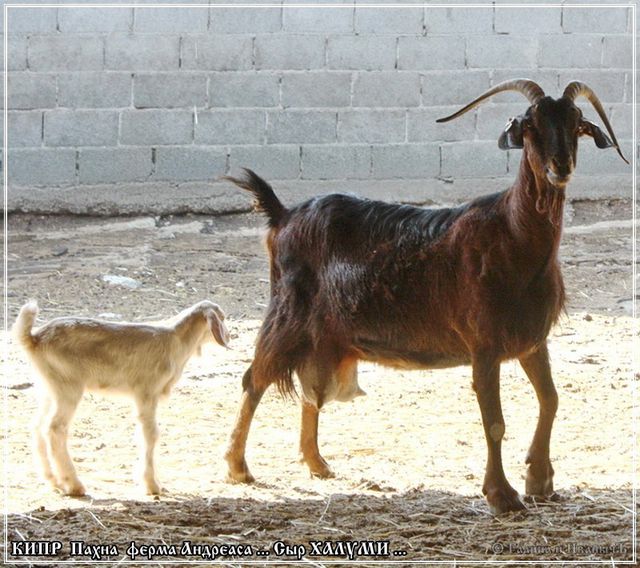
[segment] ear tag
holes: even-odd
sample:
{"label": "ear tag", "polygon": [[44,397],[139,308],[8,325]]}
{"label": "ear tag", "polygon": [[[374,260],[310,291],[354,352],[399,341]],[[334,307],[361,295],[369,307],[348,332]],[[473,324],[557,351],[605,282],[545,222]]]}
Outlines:
{"label": "ear tag", "polygon": [[504,129],[504,132],[506,132],[511,128],[515,121],[515,117],[510,117]]}

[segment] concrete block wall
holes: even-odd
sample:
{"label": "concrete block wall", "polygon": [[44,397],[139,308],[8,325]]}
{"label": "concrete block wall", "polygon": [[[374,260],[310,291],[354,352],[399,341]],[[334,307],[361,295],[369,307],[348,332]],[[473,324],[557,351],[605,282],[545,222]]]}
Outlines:
{"label": "concrete block wall", "polygon": [[[527,108],[521,95],[503,94],[453,123],[441,125],[434,122],[501,80],[523,76],[537,80],[548,93],[557,96],[568,81],[581,78],[599,93],[627,156],[632,154],[632,20],[630,8],[561,5],[508,7],[488,3],[480,7],[436,7],[419,4],[407,8],[363,6],[360,1],[343,1],[330,7],[290,6],[288,2],[243,8],[148,6],[114,8],[78,7],[9,8],[8,22],[8,167],[10,190],[18,209],[28,201],[31,188],[82,190],[94,186],[153,190],[154,183],[180,191],[180,184],[207,183],[244,165],[275,181],[424,180],[426,190],[409,200],[437,200],[444,182],[512,177],[520,154],[500,152],[495,141],[509,117]],[[581,144],[577,184],[588,194],[603,175],[611,178],[605,185],[630,193],[629,167],[585,141]],[[584,112],[597,121],[587,104]],[[624,183],[611,183],[617,175]]]}

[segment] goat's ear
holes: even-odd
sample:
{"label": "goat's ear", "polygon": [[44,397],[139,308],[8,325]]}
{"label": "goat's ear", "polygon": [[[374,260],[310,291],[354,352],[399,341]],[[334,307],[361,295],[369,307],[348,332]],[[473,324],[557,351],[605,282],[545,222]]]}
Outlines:
{"label": "goat's ear", "polygon": [[229,333],[225,325],[214,310],[208,310],[206,317],[209,327],[217,343],[225,347],[229,347]]}
{"label": "goat's ear", "polygon": [[615,146],[611,139],[594,123],[583,119],[580,124],[580,135],[587,135],[592,137],[595,143],[598,148],[607,148]]}
{"label": "goat's ear", "polygon": [[518,149],[523,149],[523,130],[522,125],[524,118],[520,116],[511,118],[506,125],[505,128],[499,138],[498,143],[499,148],[503,150]]}

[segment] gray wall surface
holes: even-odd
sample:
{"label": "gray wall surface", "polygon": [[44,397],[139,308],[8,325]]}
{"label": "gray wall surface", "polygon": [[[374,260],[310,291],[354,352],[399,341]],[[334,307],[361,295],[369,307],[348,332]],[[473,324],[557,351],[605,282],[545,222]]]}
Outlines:
{"label": "gray wall surface", "polygon": [[[219,211],[247,206],[247,197],[214,179],[247,165],[282,189],[286,201],[333,189],[354,190],[362,194],[418,202],[450,202],[506,187],[519,163],[520,152],[500,152],[495,141],[508,118],[528,106],[520,95],[504,94],[454,122],[440,125],[434,119],[449,114],[495,83],[514,77],[534,78],[549,94],[558,97],[567,82],[580,78],[600,95],[627,157],[632,156],[632,13],[625,7],[528,6],[438,7],[426,5],[386,8],[351,1],[328,7],[286,5],[224,8],[214,6],[63,7],[8,8],[8,167],[10,208],[105,213],[190,210]],[[589,139],[581,143],[577,174],[569,192],[578,197],[631,197],[631,169],[610,150],[597,150]],[[584,105],[588,116],[599,123],[593,110]]]}

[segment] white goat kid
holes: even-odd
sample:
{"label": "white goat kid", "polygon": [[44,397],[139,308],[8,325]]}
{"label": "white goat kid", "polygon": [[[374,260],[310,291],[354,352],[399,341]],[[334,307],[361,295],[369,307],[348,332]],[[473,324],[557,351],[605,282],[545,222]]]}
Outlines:
{"label": "white goat kid", "polygon": [[154,451],[158,436],[156,410],[160,397],[168,396],[172,387],[179,379],[186,363],[205,343],[214,341],[226,347],[230,336],[224,323],[225,316],[219,306],[209,301],[203,301],[162,322],[154,323],[119,323],[79,317],[59,317],[36,329],[32,329],[38,312],[37,302],[33,301],[23,306],[12,330],[43,379],[43,394],[34,429],[34,445],[45,478],[66,495],[83,496],[86,490],[78,477],[67,447],[68,427],[85,389],[125,394],[132,398],[136,406],[143,439],[143,478],[148,494],[158,494],[161,490],[154,469]]}

